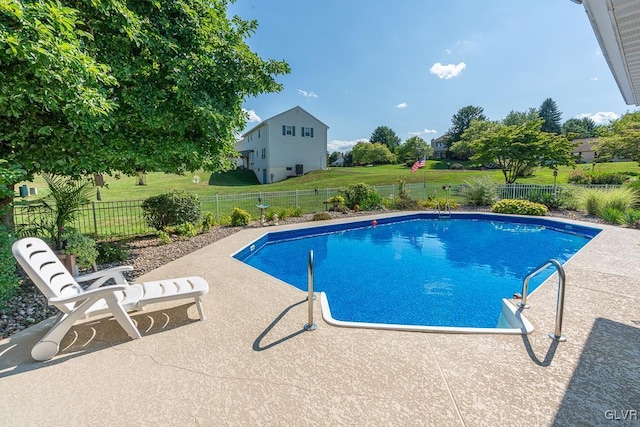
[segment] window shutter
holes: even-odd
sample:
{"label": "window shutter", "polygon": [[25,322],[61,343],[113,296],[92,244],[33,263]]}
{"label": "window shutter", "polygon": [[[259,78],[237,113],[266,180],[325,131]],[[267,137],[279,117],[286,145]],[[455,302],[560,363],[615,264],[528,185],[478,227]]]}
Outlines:
{"label": "window shutter", "polygon": [[295,136],[295,126],[292,126],[292,136]]}
{"label": "window shutter", "polygon": [[286,127],[284,124],[282,127],[282,135],[286,135]]}
{"label": "window shutter", "polygon": [[314,135],[313,134],[313,128],[310,128],[310,137],[314,138],[313,137]]}
{"label": "window shutter", "polygon": [[305,128],[303,127],[301,127],[301,132],[300,136],[303,137],[305,136]]}

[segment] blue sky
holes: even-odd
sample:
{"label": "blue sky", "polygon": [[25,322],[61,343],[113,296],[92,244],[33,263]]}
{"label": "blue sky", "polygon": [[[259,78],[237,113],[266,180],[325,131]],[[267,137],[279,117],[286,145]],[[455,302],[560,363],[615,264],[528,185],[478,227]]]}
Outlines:
{"label": "blue sky", "polygon": [[625,104],[598,44],[583,7],[568,0],[458,0],[436,1],[414,0],[239,0],[229,6],[229,13],[258,21],[258,30],[247,42],[261,57],[288,61],[292,73],[277,79],[284,84],[283,92],[248,98],[244,105],[251,118],[246,129],[298,104],[329,126],[328,151],[347,151],[359,140],[368,140],[376,126],[388,125],[404,140],[414,134],[428,141],[446,132],[451,124],[451,117],[465,105],[481,106],[490,120],[502,120],[511,110],[524,111],[531,107],[538,108],[546,98],[553,98],[562,113],[562,120],[588,115],[601,124],[636,108]]}

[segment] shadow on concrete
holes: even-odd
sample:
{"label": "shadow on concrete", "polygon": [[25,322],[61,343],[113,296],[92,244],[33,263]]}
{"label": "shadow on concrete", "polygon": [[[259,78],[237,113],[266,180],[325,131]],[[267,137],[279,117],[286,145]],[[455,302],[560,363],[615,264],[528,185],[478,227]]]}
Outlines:
{"label": "shadow on concrete", "polygon": [[602,318],[597,318],[593,325],[553,423],[554,426],[585,425],[593,426],[598,425],[640,425],[640,328]]}
{"label": "shadow on concrete", "polygon": [[[54,324],[55,318],[49,319],[27,329],[14,336],[8,338],[6,342],[0,345],[0,378],[22,373],[59,364],[76,357],[129,342],[131,339],[114,318],[109,316],[90,320],[73,326],[65,336],[60,344],[59,352],[50,361],[38,362],[31,358],[31,349],[48,331],[50,327]],[[196,313],[194,318],[190,318],[188,312],[190,307],[195,307],[195,303],[190,303],[163,310],[133,312],[129,314],[140,331],[143,340],[147,336],[170,330],[200,321]]]}
{"label": "shadow on concrete", "polygon": [[303,328],[285,336],[263,346],[262,342],[278,323],[285,317],[288,312],[297,306],[307,302],[307,298],[303,299],[303,300],[293,304],[282,311],[274,320],[257,338],[254,342],[252,347],[254,351],[262,351],[267,350],[271,348],[297,336],[305,332],[304,328]]}
{"label": "shadow on concrete", "polygon": [[534,363],[539,366],[544,367],[548,367],[551,363],[558,347],[559,341],[550,339],[549,340],[550,345],[547,352],[542,360],[536,355],[527,335],[523,334],[522,337],[525,348],[529,356]]}

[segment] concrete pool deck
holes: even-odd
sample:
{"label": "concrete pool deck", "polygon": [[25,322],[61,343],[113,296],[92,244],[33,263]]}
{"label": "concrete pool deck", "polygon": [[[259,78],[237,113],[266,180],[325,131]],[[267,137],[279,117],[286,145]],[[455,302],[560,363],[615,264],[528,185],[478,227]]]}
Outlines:
{"label": "concrete pool deck", "polygon": [[197,274],[207,279],[212,289],[202,300],[207,320],[199,322],[194,304],[179,301],[148,306],[145,312],[132,314],[144,338],[133,341],[111,318],[93,319],[75,325],[63,341],[59,355],[46,363],[32,361],[29,351],[51,323],[50,319],[0,342],[0,412],[3,425],[433,425],[473,426],[480,425],[640,425],[640,231],[597,225],[604,230],[566,264],[567,284],[563,332],[569,339],[561,344],[548,338],[554,327],[557,286],[555,274],[530,297],[526,315],[536,328],[529,336],[445,334],[352,329],[331,326],[322,321],[319,303],[315,307],[317,330],[305,333],[303,326],[307,321],[306,294],[229,256],[267,231],[304,227],[310,224],[294,224],[275,227],[247,229],[172,262],[139,278],[146,280]]}

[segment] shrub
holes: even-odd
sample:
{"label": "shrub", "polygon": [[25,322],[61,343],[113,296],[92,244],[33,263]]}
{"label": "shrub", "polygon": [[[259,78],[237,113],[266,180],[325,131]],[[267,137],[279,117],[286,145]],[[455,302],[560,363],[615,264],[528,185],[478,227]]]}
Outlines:
{"label": "shrub", "polygon": [[240,208],[235,207],[232,213],[230,224],[233,226],[244,226],[249,224],[251,220],[251,215],[246,211]]}
{"label": "shrub", "polygon": [[462,164],[458,163],[454,163],[452,164],[451,164],[450,168],[454,170],[463,170],[464,168],[464,166]]}
{"label": "shrub", "polygon": [[599,215],[602,210],[608,208],[613,208],[623,212],[632,209],[636,206],[638,199],[637,194],[631,189],[627,187],[622,187],[613,189],[584,189],[579,196],[579,206],[591,215]]}
{"label": "shrub", "polygon": [[170,236],[167,232],[162,230],[158,230],[156,233],[161,245],[165,245],[170,244],[172,240]]}
{"label": "shrub", "polygon": [[198,230],[196,226],[192,223],[188,222],[175,226],[174,230],[178,235],[190,238],[194,237],[198,235]]}
{"label": "shrub", "polygon": [[619,224],[622,216],[623,212],[615,208],[607,207],[600,210],[599,216],[608,223],[613,224]]}
{"label": "shrub", "polygon": [[382,198],[376,190],[367,184],[361,183],[359,184],[354,184],[341,188],[338,192],[345,198],[345,204],[351,209],[353,209],[355,205],[359,205],[359,210],[368,210],[377,209],[382,207]]}
{"label": "shrub", "polygon": [[330,214],[326,212],[318,212],[320,213],[315,213],[312,218],[312,221],[331,220],[332,218]]}
{"label": "shrub", "polygon": [[98,242],[96,246],[98,253],[97,263],[104,264],[126,261],[129,257],[129,253],[125,245],[120,242]]}
{"label": "shrub", "polygon": [[230,215],[225,215],[221,217],[219,221],[219,225],[223,226],[227,226],[231,225],[232,219]]}
{"label": "shrub", "polygon": [[294,217],[301,217],[303,212],[302,209],[303,208],[297,207],[293,208],[291,208],[291,216]]}
{"label": "shrub", "polygon": [[567,182],[580,185],[621,185],[629,179],[629,175],[624,173],[605,172],[589,171],[587,172],[579,170],[574,170],[569,177]]}
{"label": "shrub", "polygon": [[440,207],[443,210],[447,203],[449,203],[449,207],[453,210],[459,208],[459,203],[455,200],[443,198],[432,198],[434,199],[429,199],[422,203],[423,207],[427,209],[435,209],[438,203]]}
{"label": "shrub", "polygon": [[187,192],[183,190],[173,190],[173,191],[148,198],[142,204],[143,213],[146,221],[149,226],[154,228],[160,230],[168,226],[173,226],[187,222],[198,223],[201,215],[201,206],[196,194]]}
{"label": "shrub", "polygon": [[327,201],[327,202],[332,204],[343,205],[345,202],[345,198],[341,195],[337,195],[330,197]]}
{"label": "shrub", "polygon": [[495,203],[492,207],[492,211],[496,213],[527,215],[532,215],[541,216],[547,214],[547,207],[538,203],[534,203],[526,200],[514,199],[504,199]]}
{"label": "shrub", "polygon": [[629,210],[624,212],[620,215],[619,222],[620,224],[625,226],[637,228],[639,226],[640,218],[640,211],[636,210]]}
{"label": "shrub", "polygon": [[268,210],[270,211],[265,212],[265,220],[268,221],[273,221],[276,214],[276,211],[272,210]]}
{"label": "shrub", "polygon": [[204,232],[208,231],[216,224],[216,220],[215,215],[213,212],[207,212],[202,221],[201,225],[202,229]]}
{"label": "shrub", "polygon": [[421,210],[422,206],[419,201],[414,199],[408,198],[399,198],[395,200],[393,208],[400,210]]}
{"label": "shrub", "polygon": [[562,204],[562,200],[557,194],[555,195],[552,193],[534,190],[534,191],[529,192],[526,199],[530,201],[535,203],[539,203],[544,205],[550,209],[559,209]]}
{"label": "shrub", "polygon": [[469,182],[465,182],[465,185],[462,187],[461,194],[466,204],[481,206],[490,206],[496,202],[498,198],[497,191],[497,185],[487,177],[482,177]]}
{"label": "shrub", "polygon": [[10,233],[4,225],[0,224],[0,305],[9,298],[14,291],[18,288],[19,280],[16,274],[16,262],[11,249],[15,240],[14,236]]}
{"label": "shrub", "polygon": [[63,245],[62,254],[76,255],[78,268],[88,268],[94,266],[99,254],[97,248],[96,242],[92,239],[72,229],[67,229],[63,237]]}

